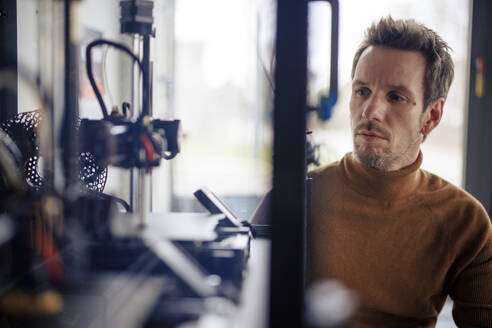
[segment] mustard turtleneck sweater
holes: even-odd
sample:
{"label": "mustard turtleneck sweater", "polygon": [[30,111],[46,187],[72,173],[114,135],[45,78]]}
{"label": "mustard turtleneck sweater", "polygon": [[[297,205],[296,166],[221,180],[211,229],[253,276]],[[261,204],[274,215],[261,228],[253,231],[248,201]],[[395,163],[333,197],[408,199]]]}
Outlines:
{"label": "mustard turtleneck sweater", "polygon": [[421,152],[415,163],[398,171],[385,172],[364,166],[350,152],[341,161],[316,170],[309,174],[313,177],[312,202],[308,222],[308,276],[311,281],[335,278],[357,293],[360,301],[360,307],[355,317],[355,327],[433,327],[448,295],[454,300],[453,316],[458,327],[492,327],[492,231],[489,217],[480,203],[465,191],[434,175],[421,169],[422,157]]}

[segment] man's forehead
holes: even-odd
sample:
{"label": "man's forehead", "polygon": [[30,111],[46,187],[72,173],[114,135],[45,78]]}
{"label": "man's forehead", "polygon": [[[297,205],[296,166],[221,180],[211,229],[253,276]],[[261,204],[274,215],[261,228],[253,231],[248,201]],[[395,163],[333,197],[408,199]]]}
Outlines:
{"label": "man's forehead", "polygon": [[385,86],[403,90],[412,88],[412,86],[419,85],[423,86],[426,64],[424,56],[419,51],[409,51],[380,46],[370,46],[362,53],[357,65],[354,76],[353,83],[362,84],[367,84],[377,82]]}

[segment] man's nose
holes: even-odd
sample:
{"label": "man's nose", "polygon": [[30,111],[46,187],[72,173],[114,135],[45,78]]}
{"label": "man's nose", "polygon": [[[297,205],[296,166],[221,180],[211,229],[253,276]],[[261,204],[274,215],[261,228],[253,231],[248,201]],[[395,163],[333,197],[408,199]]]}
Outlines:
{"label": "man's nose", "polygon": [[383,121],[385,113],[387,109],[386,107],[387,105],[384,98],[380,95],[376,94],[372,94],[370,98],[368,98],[364,105],[363,111],[362,113],[362,117],[369,120]]}

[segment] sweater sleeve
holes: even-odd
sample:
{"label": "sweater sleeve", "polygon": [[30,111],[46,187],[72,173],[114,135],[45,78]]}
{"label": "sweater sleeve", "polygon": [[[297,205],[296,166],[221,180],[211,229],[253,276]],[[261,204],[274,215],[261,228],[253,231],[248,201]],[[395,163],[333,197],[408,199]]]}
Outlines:
{"label": "sweater sleeve", "polygon": [[474,234],[468,234],[470,242],[464,251],[468,254],[468,259],[466,264],[458,275],[451,289],[450,295],[454,301],[453,312],[453,317],[455,322],[459,328],[478,327],[492,327],[492,229],[490,220],[484,209],[480,206],[480,214],[469,222],[473,225]]}

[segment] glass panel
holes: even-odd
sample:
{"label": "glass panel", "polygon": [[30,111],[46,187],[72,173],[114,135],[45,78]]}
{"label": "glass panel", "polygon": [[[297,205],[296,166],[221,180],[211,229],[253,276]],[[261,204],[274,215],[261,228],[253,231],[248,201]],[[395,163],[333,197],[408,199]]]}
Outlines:
{"label": "glass panel", "polygon": [[[349,115],[349,103],[351,92],[351,73],[353,56],[361,41],[365,31],[371,23],[389,15],[396,19],[401,18],[412,18],[437,32],[450,45],[455,68],[455,76],[444,107],[444,115],[439,125],[426,140],[422,147],[424,158],[422,168],[435,173],[460,187],[463,182],[462,174],[464,146],[463,145],[465,128],[464,122],[466,103],[467,81],[467,66],[470,1],[450,0],[444,7],[439,0],[422,1],[406,0],[383,0],[376,3],[353,0],[340,1],[339,74],[339,91],[338,102],[334,109],[333,116],[328,122],[319,122],[313,112],[309,117],[308,128],[313,131],[313,137],[316,143],[320,145],[321,163],[326,164],[341,159],[345,154],[353,149]],[[307,297],[307,304],[331,301],[329,295],[345,296],[337,284],[314,285]],[[452,305],[449,299],[438,320],[437,327],[454,327],[451,314]],[[322,34],[327,27],[316,21],[311,14],[310,38],[317,34],[312,30],[320,28]],[[336,305],[344,309],[348,308],[344,297],[338,297]],[[314,48],[310,48],[311,58]]]}
{"label": "glass panel", "polygon": [[272,136],[271,126],[272,92],[270,66],[272,66],[275,9],[273,1],[258,1],[244,0],[234,1],[220,0],[206,1],[181,0],[176,2],[175,40],[176,44],[175,67],[175,116],[182,120],[182,131],[181,154],[173,160],[172,211],[198,210],[192,198],[193,191],[205,185],[226,200],[239,217],[248,218],[258,201],[271,186]]}
{"label": "glass panel", "polygon": [[[454,0],[445,6],[439,1],[386,0],[378,2],[378,7],[371,2],[363,2],[355,0],[345,0],[340,2],[339,72],[339,93],[338,102],[334,109],[333,116],[328,122],[322,123],[318,122],[313,113],[310,118],[309,128],[313,130],[313,136],[316,142],[322,145],[320,150],[322,163],[328,163],[341,158],[344,154],[352,149],[352,138],[350,133],[349,116],[349,103],[351,87],[351,80],[350,76],[353,56],[363,36],[364,31],[372,23],[383,17],[390,15],[394,18],[413,18],[434,30],[450,45],[453,50],[452,54],[455,65],[455,77],[444,108],[444,114],[440,125],[436,128],[422,146],[424,157],[423,168],[436,173],[455,184],[461,187],[462,181],[465,99],[467,87],[466,81],[468,42],[469,10],[469,3],[465,1]],[[314,29],[321,29],[320,35],[326,28],[326,22],[322,24],[311,26],[310,31],[311,35],[315,34]]]}

